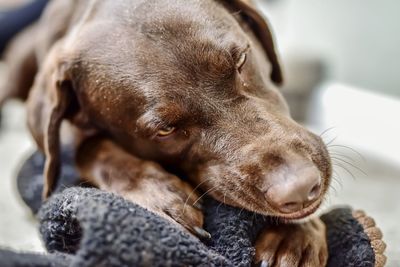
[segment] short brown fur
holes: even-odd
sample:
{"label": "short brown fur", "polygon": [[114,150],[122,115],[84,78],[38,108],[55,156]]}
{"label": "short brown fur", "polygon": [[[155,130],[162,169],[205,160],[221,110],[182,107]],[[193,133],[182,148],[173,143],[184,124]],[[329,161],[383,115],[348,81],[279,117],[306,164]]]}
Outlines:
{"label": "short brown fur", "polygon": [[[331,166],[327,150],[321,139],[293,121],[289,116],[288,108],[277,88],[283,80],[271,33],[266,22],[248,1],[234,0],[230,1],[194,0],[168,1],[143,0],[127,1],[118,0],[88,1],[53,0],[49,5],[40,22],[29,30],[37,33],[35,41],[22,46],[28,32],[17,37],[9,50],[9,55],[17,53],[20,45],[25,51],[22,57],[7,61],[12,71],[10,84],[17,84],[12,90],[6,90],[1,102],[10,97],[26,98],[28,85],[16,81],[35,79],[27,99],[29,128],[39,148],[46,154],[45,183],[44,196],[49,196],[56,184],[60,166],[59,155],[60,145],[63,141],[60,130],[62,124],[69,124],[66,128],[74,138],[78,170],[86,180],[99,188],[117,193],[148,208],[196,233],[196,227],[202,227],[203,219],[198,201],[199,195],[189,183],[228,204],[288,220],[303,217],[315,210],[321,202],[330,182]],[[318,169],[322,179],[322,192],[316,202],[299,213],[290,215],[280,213],[264,199],[263,192],[276,182],[270,174],[283,165],[291,163],[292,159],[304,160]],[[269,240],[269,235],[279,235],[276,240],[291,239],[288,233],[294,232],[299,246],[295,254],[288,248],[280,248],[273,262],[282,262],[289,255],[292,266],[305,262],[324,264],[327,255],[324,228],[315,219],[301,227],[288,226],[288,231],[280,229],[261,235],[257,245],[257,260],[267,259],[271,253],[275,253],[274,246],[264,246],[263,240]],[[159,129],[171,125],[177,128],[173,135],[164,140],[155,135]],[[239,69],[236,65],[242,53],[246,53],[246,63]],[[174,174],[165,170],[172,166],[178,171]],[[189,182],[178,178],[178,173],[183,173]],[[309,239],[314,240],[314,246],[309,246]]]}

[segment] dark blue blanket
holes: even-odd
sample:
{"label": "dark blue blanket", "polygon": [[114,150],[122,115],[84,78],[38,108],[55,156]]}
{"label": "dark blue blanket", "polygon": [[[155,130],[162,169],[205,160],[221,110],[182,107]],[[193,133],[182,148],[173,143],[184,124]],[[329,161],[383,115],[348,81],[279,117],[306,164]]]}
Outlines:
{"label": "dark blue blanket", "polygon": [[[1,266],[172,266],[251,266],[254,253],[253,243],[259,231],[272,223],[268,218],[227,206],[208,198],[205,202],[205,229],[211,233],[212,239],[204,243],[187,232],[181,227],[171,223],[147,210],[120,197],[94,188],[72,187],[77,177],[72,167],[71,158],[64,155],[64,167],[58,193],[52,196],[44,205],[40,200],[42,185],[43,156],[36,152],[25,164],[19,173],[18,184],[21,195],[35,213],[39,208],[40,231],[48,252],[44,255],[0,250],[0,258]],[[323,215],[322,219],[326,223],[330,257],[328,265],[333,267],[350,266],[374,266],[375,256],[369,238],[361,224],[353,216],[350,208],[340,208]]]}

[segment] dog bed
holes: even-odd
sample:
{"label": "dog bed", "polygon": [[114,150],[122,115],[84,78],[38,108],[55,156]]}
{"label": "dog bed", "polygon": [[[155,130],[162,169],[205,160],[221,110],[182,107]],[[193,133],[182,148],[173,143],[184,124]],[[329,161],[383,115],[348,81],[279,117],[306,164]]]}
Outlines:
{"label": "dog bed", "polygon": [[[252,266],[252,261],[255,251],[252,245],[259,231],[275,223],[267,217],[244,211],[223,204],[209,198],[205,200],[205,228],[212,236],[210,240],[201,241],[187,232],[177,225],[173,224],[149,211],[114,194],[76,184],[78,176],[73,167],[71,154],[63,151],[63,167],[56,194],[44,203],[40,202],[43,184],[42,173],[45,158],[37,151],[23,165],[18,175],[18,188],[22,198],[40,220],[40,232],[48,253],[40,254],[13,251],[8,249],[0,249],[0,265],[5,267],[12,266],[129,266]],[[321,216],[327,227],[329,254],[328,266],[335,267],[364,266],[384,266],[386,258],[383,253],[385,248],[380,231],[375,225],[374,220],[361,211],[355,211],[348,207],[334,209]]]}

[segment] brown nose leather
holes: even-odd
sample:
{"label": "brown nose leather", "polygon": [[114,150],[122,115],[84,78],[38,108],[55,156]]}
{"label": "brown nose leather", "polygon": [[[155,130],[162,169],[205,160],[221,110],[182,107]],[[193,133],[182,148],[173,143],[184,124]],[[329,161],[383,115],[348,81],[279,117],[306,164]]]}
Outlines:
{"label": "brown nose leather", "polygon": [[282,213],[291,213],[299,211],[308,206],[316,200],[317,200],[321,192],[321,178],[318,169],[313,166],[308,166],[301,169],[286,171],[282,176],[279,182],[270,187],[265,194],[268,202]]}

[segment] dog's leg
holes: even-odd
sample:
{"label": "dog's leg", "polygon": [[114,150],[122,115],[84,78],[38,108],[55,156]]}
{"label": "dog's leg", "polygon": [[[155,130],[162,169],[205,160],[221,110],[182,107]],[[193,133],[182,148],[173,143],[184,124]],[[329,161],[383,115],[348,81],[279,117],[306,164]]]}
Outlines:
{"label": "dog's leg", "polygon": [[35,50],[35,38],[37,38],[37,25],[32,25],[14,38],[8,47],[5,53],[5,59],[7,67],[5,80],[0,89],[0,107],[7,99],[16,98],[22,100],[26,100],[30,89],[33,83],[34,78],[37,71],[37,64]]}
{"label": "dog's leg", "polygon": [[318,218],[316,218],[304,223],[294,224],[288,224],[270,227],[261,233],[257,239],[255,246],[256,248],[256,253],[255,262],[260,264],[260,266],[270,266],[268,267],[279,266],[283,267],[287,266],[316,267],[321,267],[326,265],[328,254],[325,224]]}
{"label": "dog's leg", "polygon": [[78,150],[77,155],[77,165],[82,177],[90,183],[103,190],[115,193],[148,209],[170,220],[172,219],[196,235],[203,237],[207,237],[208,233],[202,230],[203,220],[203,215],[201,211],[201,207],[198,201],[198,195],[191,186],[175,176],[165,171],[161,166],[154,162],[142,160],[126,152],[111,141],[102,138],[96,137],[85,141]]}

